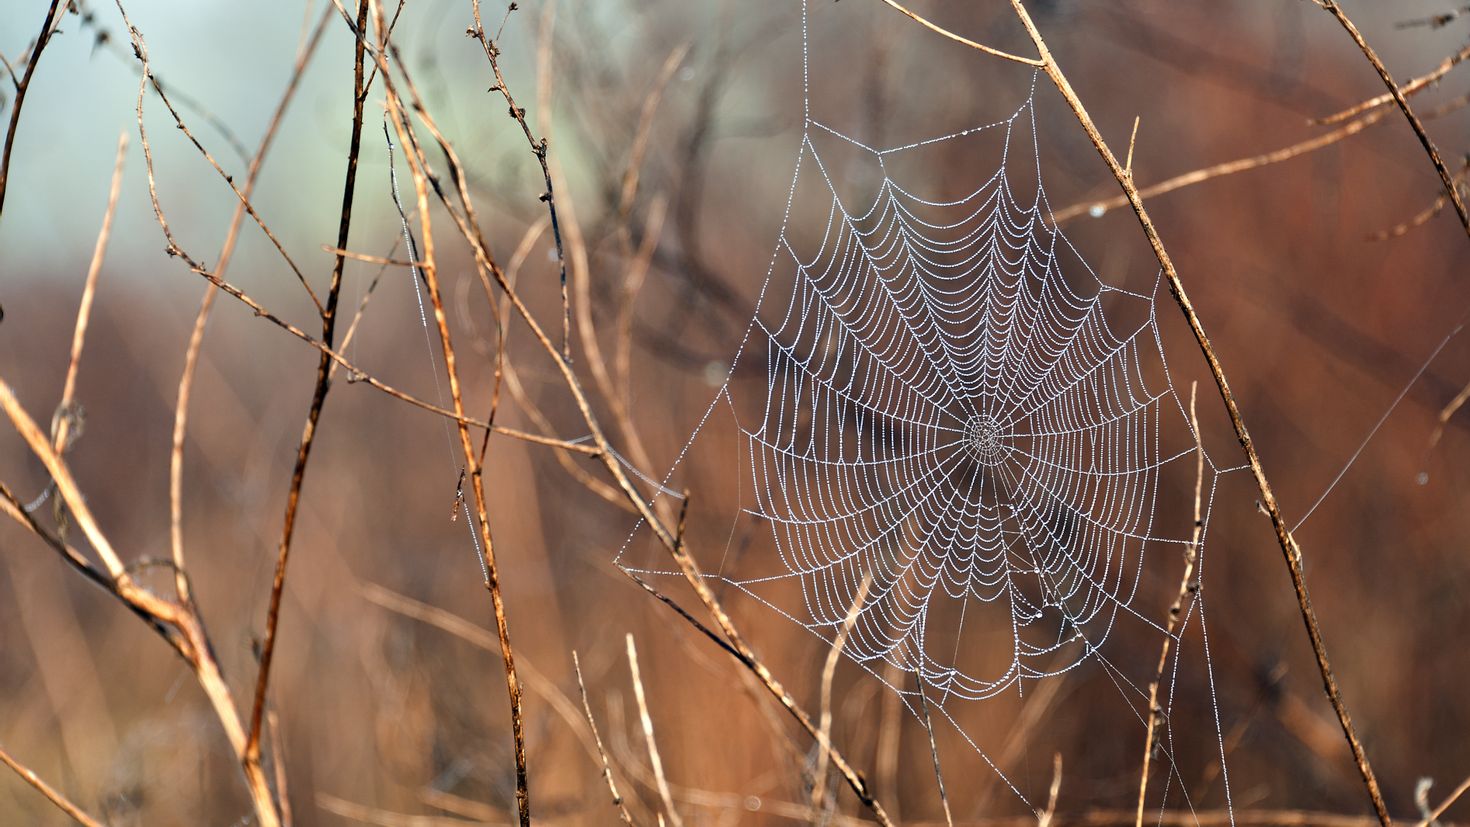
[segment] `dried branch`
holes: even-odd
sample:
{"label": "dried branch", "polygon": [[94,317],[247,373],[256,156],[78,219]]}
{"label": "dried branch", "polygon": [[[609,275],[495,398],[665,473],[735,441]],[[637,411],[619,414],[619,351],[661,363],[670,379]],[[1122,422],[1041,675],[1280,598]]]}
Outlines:
{"label": "dried branch", "polygon": [[674,806],[668,783],[654,735],[652,719],[648,709],[644,686],[642,680],[633,636],[630,632],[626,637],[626,652],[642,728],[659,795],[663,802],[669,823],[676,827],[682,827],[683,822]]}
{"label": "dried branch", "polygon": [[[429,167],[410,125],[400,96],[394,85],[385,53],[394,52],[382,11],[379,6],[374,15],[380,43],[376,60],[385,87],[389,119],[402,142],[413,179],[424,246],[422,256],[425,265],[419,271],[428,290],[444,358],[444,365],[457,422],[457,429],[464,460],[464,472],[471,482],[477,529],[482,558],[484,585],[491,597],[504,668],[510,712],[516,768],[516,802],[521,827],[531,827],[529,785],[522,705],[522,691],[516,668],[487,510],[482,466],[471,440],[467,424],[463,421],[464,407],[455,352],[443,304],[435,258],[429,206]],[[416,91],[412,91],[415,109],[422,118],[423,110]],[[409,236],[410,258],[421,259]],[[436,180],[432,190],[443,199],[443,192]],[[412,90],[412,84],[404,70],[404,83]],[[345,239],[337,246],[346,247]]]}
{"label": "dried branch", "polygon": [[[1380,109],[1348,123],[1337,129],[1273,151],[1217,164],[1177,175],[1158,183],[1138,189],[1140,198],[1150,198],[1213,179],[1283,162],[1324,148],[1356,134],[1386,119],[1389,111]],[[1129,205],[1130,201],[1126,193],[1112,198],[1077,203],[1053,212],[1052,219],[1059,225],[1085,214],[1100,216],[1112,209]]]}
{"label": "dried branch", "polygon": [[[1466,234],[1470,237],[1470,215],[1454,180],[1422,122],[1411,106],[1385,66],[1354,24],[1335,0],[1313,0],[1333,15],[1354,41],[1388,88],[1390,94],[1414,131],[1440,178],[1446,194],[1455,208]],[[1380,814],[1384,819],[1388,818],[1385,812]]]}
{"label": "dried branch", "polygon": [[[1414,94],[1436,83],[1457,65],[1470,58],[1470,45],[1443,60],[1438,67],[1422,76],[1415,78],[1398,88],[1399,93],[1406,97]],[[1385,93],[1328,116],[1314,119],[1310,123],[1323,125],[1338,123],[1357,116],[1365,112],[1395,102],[1393,93]]]}
{"label": "dried branch", "polygon": [[[507,104],[509,115],[517,122],[541,168],[546,189],[539,199],[547,206],[560,270],[560,286],[563,311],[563,355],[570,361],[570,333],[571,317],[567,265],[560,222],[558,217],[552,173],[547,158],[549,139],[535,137],[525,116],[525,109],[517,105],[504,77],[499,61],[500,51],[495,39],[488,37],[483,27],[480,11],[480,0],[472,0],[473,26],[466,30],[466,34],[481,43],[496,82],[489,91],[500,93]],[[507,10],[507,17],[518,7],[512,2]]]}
{"label": "dried branch", "polygon": [[[59,19],[57,12],[60,5],[60,0],[51,0],[41,26],[40,32],[26,61],[24,72],[19,82],[15,83],[15,95],[0,157],[0,214],[3,214],[4,204],[8,181],[8,172],[12,156],[13,145],[25,99],[41,55],[55,32]],[[15,72],[11,68],[12,80]]]}
{"label": "dried branch", "polygon": [[573,651],[574,669],[586,719],[593,736],[602,766],[602,774],[610,792],[613,804],[618,810],[620,819],[629,827],[633,827],[634,822],[619,791],[592,712],[577,653]]}
{"label": "dried branch", "polygon": [[[122,174],[128,141],[127,132],[122,132],[119,137],[107,204],[85,280],[77,315],[69,361],[58,412],[67,412],[73,407],[80,362],[98,281],[110,238],[112,225],[120,192]],[[63,452],[72,440],[73,417],[63,415],[56,418],[52,443],[58,452]]]}
{"label": "dried branch", "polygon": [[10,768],[28,784],[33,787],[64,813],[78,823],[90,827],[102,827],[102,823],[88,814],[48,784],[33,771],[19,762],[0,745],[0,761]]}
{"label": "dried branch", "polygon": [[1035,58],[1029,58],[1013,54],[978,43],[941,27],[918,15],[894,0],[882,0],[888,5],[926,28],[951,40],[990,55],[1025,65],[1039,67],[1043,66],[1043,61]]}
{"label": "dried branch", "polygon": [[1139,791],[1135,827],[1142,827],[1151,761],[1156,742],[1156,731],[1159,720],[1164,711],[1158,704],[1158,695],[1176,627],[1181,619],[1186,596],[1197,592],[1198,586],[1194,579],[1200,541],[1204,526],[1202,507],[1204,471],[1204,453],[1196,410],[1197,383],[1191,382],[1189,407],[1190,425],[1195,440],[1196,462],[1196,478],[1194,498],[1194,523],[1190,541],[1186,547],[1184,557],[1185,564],[1177,594],[1169,610],[1165,628],[1165,634],[1154,676],[1149,686],[1148,711],[1144,752],[1140,774]]}
{"label": "dried branch", "polygon": [[1044,62],[1042,69],[1063,96],[1096,149],[1127,196],[1165,275],[1173,297],[1183,313],[1207,362],[1261,495],[1262,504],[1269,515],[1285,560],[1298,604],[1323,682],[1324,690],[1335,711],[1375,810],[1384,827],[1392,823],[1377,781],[1338,688],[1305,583],[1300,547],[1290,533],[1218,358],[1168,253],[1129,175],[1119,163],[1054,59],[1021,0],[1011,0],[1013,9],[1035,44]]}
{"label": "dried branch", "polygon": [[[279,622],[281,604],[302,486],[325,399],[330,387],[331,359],[324,348],[318,361],[313,394],[299,443],[287,498],[260,655],[260,664],[255,684],[246,753],[246,763],[258,767],[260,759],[260,741],[268,687]],[[364,62],[364,42],[359,38],[355,43],[353,66],[353,116],[336,247],[345,249],[348,245],[361,140],[365,91]],[[321,308],[323,347],[329,349],[333,343],[345,256],[338,255],[333,266],[325,306]],[[358,26],[360,30],[366,23],[370,0],[358,0]]]}
{"label": "dried branch", "polygon": [[[197,612],[189,605],[168,601],[137,585],[97,523],[62,457],[19,403],[9,385],[0,378],[0,404],[18,432],[50,474],[62,499],[103,563],[106,573],[96,572],[88,576],[123,602],[133,613],[142,617],[187,661],[242,765],[258,821],[264,827],[277,827],[280,823],[268,782],[258,766],[245,759],[245,732]],[[49,538],[22,510],[10,505],[5,508],[62,553],[69,562],[85,571],[93,571],[89,564],[77,562],[80,555],[67,549],[58,538]],[[11,504],[14,498],[7,493],[5,500]]]}
{"label": "dried branch", "polygon": [[[207,324],[219,289],[211,282],[205,289],[185,351],[184,365],[177,395],[170,458],[170,529],[171,549],[176,575],[176,588],[180,601],[188,603],[191,599],[184,563],[182,522],[183,516],[183,456],[193,384]],[[325,10],[306,45],[298,56],[290,78],[256,151],[250,160],[240,202],[235,207],[217,261],[215,275],[222,279],[231,261],[245,213],[245,206],[253,192],[266,156],[308,64],[318,47],[330,16],[329,10]]]}

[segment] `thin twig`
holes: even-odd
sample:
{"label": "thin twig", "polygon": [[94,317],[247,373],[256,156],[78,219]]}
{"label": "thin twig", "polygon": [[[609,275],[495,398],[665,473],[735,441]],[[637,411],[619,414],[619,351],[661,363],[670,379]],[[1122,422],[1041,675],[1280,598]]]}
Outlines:
{"label": "thin twig", "polygon": [[[1405,97],[1410,96],[1437,82],[1456,66],[1470,57],[1470,46],[1467,46],[1447,58],[1433,70],[1406,83],[1398,88],[1400,93]],[[1386,92],[1380,95],[1328,116],[1311,120],[1311,124],[1322,125],[1333,124],[1348,120],[1372,109],[1394,102],[1394,94]]]}
{"label": "thin twig", "polygon": [[626,637],[626,650],[641,723],[658,791],[662,800],[670,823],[675,827],[682,827],[683,822],[674,806],[668,783],[654,735],[652,718],[649,712],[643,683],[641,677],[635,644],[633,636],[630,632]]}
{"label": "thin twig", "polygon": [[[299,442],[287,497],[260,654],[260,663],[255,683],[246,753],[247,762],[255,766],[259,764],[262,727],[285,581],[303,482],[325,399],[330,388],[331,359],[324,350],[319,358],[312,398]],[[359,39],[356,43],[353,62],[353,114],[336,247],[346,249],[348,245],[361,140],[365,91],[364,60],[364,42]],[[330,348],[333,343],[345,256],[338,255],[335,260],[330,279],[326,303],[321,310],[324,348]],[[365,27],[370,4],[369,0],[359,0],[358,27]]]}
{"label": "thin twig", "polygon": [[1041,67],[1044,63],[1040,59],[1024,57],[993,48],[969,39],[941,27],[918,15],[894,0],[882,0],[888,5],[928,29],[958,43],[999,58],[1035,67]]}
{"label": "thin twig", "polygon": [[[1391,227],[1378,231],[1369,236],[1370,240],[1381,241],[1401,237],[1414,229],[1423,225],[1442,211],[1448,202],[1447,196],[1441,192],[1436,197],[1429,206],[1407,219],[1396,224]],[[1464,162],[1454,177],[1457,182],[1463,182],[1470,173],[1470,156]]]}
{"label": "thin twig", "polygon": [[1149,686],[1148,711],[1144,752],[1140,777],[1135,827],[1142,827],[1151,762],[1156,740],[1156,729],[1163,710],[1159,705],[1158,694],[1175,630],[1181,618],[1185,599],[1197,589],[1194,579],[1200,540],[1204,525],[1202,509],[1204,470],[1204,454],[1196,411],[1197,382],[1191,382],[1189,407],[1190,425],[1195,441],[1196,463],[1196,478],[1194,498],[1194,521],[1190,542],[1185,548],[1184,558],[1185,564],[1177,594],[1169,610],[1160,654],[1153,678]]}
{"label": "thin twig", "polygon": [[602,773],[612,798],[612,803],[618,810],[620,819],[630,827],[634,824],[633,820],[619,791],[599,732],[592,712],[577,653],[573,651],[574,669],[586,719],[593,736],[602,766]]}
{"label": "thin twig", "polygon": [[[560,285],[563,314],[563,356],[570,362],[570,333],[571,317],[567,265],[556,201],[552,173],[547,160],[549,142],[546,137],[536,139],[525,116],[525,109],[517,105],[507,84],[499,62],[500,50],[496,41],[486,35],[481,19],[480,0],[472,0],[473,25],[465,33],[481,43],[496,82],[490,91],[498,91],[506,102],[510,116],[518,123],[541,168],[546,189],[539,199],[546,205],[551,224],[560,271]],[[507,13],[517,7],[513,2]],[[551,5],[546,7],[550,14]]]}
{"label": "thin twig", "polygon": [[[95,243],[93,255],[87,272],[74,331],[70,358],[58,411],[67,411],[73,405],[80,362],[98,281],[108,245],[119,195],[128,139],[124,131],[119,136],[113,173],[104,218]],[[53,443],[58,451],[64,451],[70,440],[73,417],[62,416],[57,419]]]}
{"label": "thin twig", "polygon": [[61,811],[78,823],[90,827],[103,827],[102,823],[88,814],[48,784],[33,771],[19,762],[0,745],[0,761],[10,768],[28,784],[39,792]]}
{"label": "thin twig", "polygon": [[[188,603],[192,599],[185,573],[182,524],[183,516],[183,451],[188,429],[189,409],[194,379],[206,329],[219,289],[210,282],[205,288],[185,352],[184,366],[178,388],[170,457],[170,528],[171,548],[176,576],[176,590],[181,602]],[[325,10],[305,47],[298,57],[291,76],[255,153],[250,160],[242,193],[245,197],[235,206],[217,262],[215,275],[222,279],[232,258],[243,221],[246,201],[252,195],[266,156],[308,64],[320,42],[330,16],[329,10]]]}
{"label": "thin twig", "polygon": [[1435,808],[1428,814],[1428,818],[1421,821],[1416,827],[1430,827],[1452,806],[1463,796],[1470,791],[1470,777],[1467,777]]}
{"label": "thin twig", "polygon": [[15,94],[0,159],[0,215],[3,211],[8,181],[8,172],[12,156],[13,145],[25,99],[41,55],[49,42],[59,23],[57,13],[61,0],[51,0],[34,47],[27,59],[25,69],[21,80],[15,84]]}
{"label": "thin twig", "polygon": [[1300,547],[1291,535],[1220,363],[1176,269],[1130,177],[1119,163],[1054,59],[1021,0],[1011,0],[1014,11],[1032,39],[1044,61],[1043,70],[1066,100],[1087,135],[1125,193],[1165,275],[1172,295],[1185,317],[1207,362],[1261,495],[1261,501],[1270,518],[1285,560],[1301,614],[1321,675],[1325,692],[1336,713],[1374,808],[1382,824],[1386,827],[1392,823],[1377,781],[1337,685],[1305,581]]}
{"label": "thin twig", "polygon": [[936,781],[944,815],[946,827],[954,827],[954,822],[945,786],[937,742],[934,733],[925,686],[922,668],[915,670],[921,717],[929,743],[932,768]]}
{"label": "thin twig", "polygon": [[1443,436],[1449,422],[1455,415],[1470,399],[1470,384],[1466,384],[1441,410],[1436,419],[1436,426],[1432,433],[1425,450],[1426,459],[1434,450]]}
{"label": "thin twig", "polygon": [[[461,419],[456,425],[464,460],[464,470],[471,483],[476,525],[482,558],[484,586],[491,598],[503,664],[510,712],[516,772],[516,797],[520,827],[531,827],[528,762],[526,753],[521,684],[516,672],[514,655],[501,587],[501,579],[488,517],[482,466],[472,443],[467,424]],[[455,352],[444,307],[435,260],[429,201],[429,168],[407,118],[403,103],[393,81],[384,53],[395,53],[389,42],[390,34],[380,6],[374,15],[380,44],[377,54],[388,106],[389,119],[403,144],[414,184],[423,243],[422,256],[414,249],[410,235],[409,257],[426,262],[420,272],[431,300],[455,416],[464,417],[464,406]],[[442,198],[443,192],[436,182],[432,190]],[[414,92],[416,112],[423,113]],[[404,71],[405,85],[411,84]],[[337,246],[346,247],[345,239]]]}
{"label": "thin twig", "polygon": [[329,245],[322,245],[322,251],[361,262],[388,266],[407,267],[411,268],[424,266],[422,262],[390,258],[336,248]]}
{"label": "thin twig", "polygon": [[[821,697],[819,729],[825,739],[830,740],[832,721],[832,693],[836,667],[852,629],[862,610],[872,583],[872,574],[864,575],[857,592],[826,656],[821,678]],[[825,806],[826,783],[830,760],[826,751],[819,751],[811,795],[811,804],[815,818],[820,818]]]}
{"label": "thin twig", "polygon": [[[1286,161],[1329,146],[1358,133],[1386,118],[1388,110],[1378,110],[1351,121],[1337,129],[1279,149],[1190,171],[1139,189],[1140,198],[1150,198],[1220,177],[1235,174]],[[1051,218],[1059,225],[1084,214],[1099,216],[1112,209],[1131,204],[1125,193],[1110,198],[1079,203],[1054,211]]]}
{"label": "thin twig", "polygon": [[1037,819],[1037,827],[1050,827],[1055,817],[1056,806],[1058,801],[1062,776],[1063,761],[1061,753],[1057,751],[1054,755],[1053,768],[1053,776],[1049,789],[1047,806],[1040,814]]}
{"label": "thin twig", "polygon": [[[1333,15],[1354,41],[1388,88],[1389,92],[1415,133],[1439,176],[1446,193],[1454,207],[1467,235],[1470,236],[1470,213],[1461,197],[1455,182],[1432,139],[1384,64],[1362,35],[1355,25],[1335,0],[1314,0],[1323,8]],[[1385,810],[1379,814],[1386,819],[1387,815]]]}

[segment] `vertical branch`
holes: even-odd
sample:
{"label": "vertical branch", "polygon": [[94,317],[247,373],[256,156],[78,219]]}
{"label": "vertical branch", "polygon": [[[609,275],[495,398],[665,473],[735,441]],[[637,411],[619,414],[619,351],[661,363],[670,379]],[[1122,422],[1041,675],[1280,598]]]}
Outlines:
{"label": "vertical branch", "polygon": [[634,822],[619,791],[599,732],[591,708],[581,670],[579,657],[574,650],[573,655],[574,670],[580,692],[583,708],[602,766],[602,773],[612,798],[612,803],[618,809],[620,820],[629,827],[633,827]]}
{"label": "vertical branch", "polygon": [[[836,667],[852,629],[860,614],[872,584],[872,574],[865,575],[825,660],[821,678],[821,703],[819,717],[819,726],[824,738],[830,739],[832,720],[832,693]],[[823,811],[830,757],[825,751],[820,751],[810,799],[814,821],[819,820]]]}
{"label": "vertical branch", "polygon": [[675,807],[665,773],[662,760],[655,739],[652,720],[648,707],[633,636],[630,632],[626,637],[626,651],[643,733],[646,742],[658,792],[668,815],[668,821],[675,827],[682,827],[683,823]]}
{"label": "vertical branch", "polygon": [[[517,105],[508,87],[499,62],[500,52],[498,44],[485,33],[480,15],[480,0],[472,0],[472,12],[474,24],[466,33],[482,45],[496,82],[490,91],[498,91],[506,102],[510,116],[518,123],[540,165],[546,189],[539,199],[547,205],[560,271],[560,286],[563,311],[563,339],[562,356],[570,361],[570,333],[571,317],[567,266],[560,221],[556,204],[553,177],[547,158],[549,144],[547,138],[536,138],[525,116],[525,109]],[[518,7],[512,2],[507,10],[507,15]],[[547,14],[555,7],[548,3]]]}
{"label": "vertical branch", "polygon": [[[270,598],[246,746],[246,761],[258,768],[260,757],[260,742],[269,677],[273,658],[286,572],[304,475],[330,381],[331,359],[324,350],[319,359],[313,395],[298,449],[290,486]],[[347,250],[361,140],[365,91],[364,72],[365,42],[357,37],[354,53],[353,118],[336,249]],[[322,312],[323,344],[330,349],[333,343],[337,307],[346,256],[338,252],[333,268],[326,302]],[[359,0],[357,29],[360,33],[366,25],[370,0]]]}
{"label": "vertical branch", "polygon": [[[431,221],[429,171],[411,132],[402,102],[392,82],[387,61],[383,56],[380,68],[385,88],[389,117],[403,144],[414,182],[424,247],[421,255],[410,246],[410,258],[423,261],[420,272],[429,294],[440,339],[465,470],[472,487],[475,523],[483,553],[485,588],[490,594],[504,666],[510,710],[516,767],[516,801],[521,827],[531,827],[530,798],[522,707],[522,688],[517,674],[487,511],[482,470],[464,415],[464,407],[456,357],[444,307],[435,261]],[[386,55],[390,49],[388,30],[379,7],[376,20],[380,38],[379,56]]]}
{"label": "vertical branch", "polygon": [[1189,415],[1196,446],[1196,480],[1194,496],[1194,520],[1191,539],[1185,550],[1185,565],[1176,597],[1169,610],[1165,628],[1165,634],[1154,677],[1149,687],[1148,707],[1145,746],[1140,775],[1138,802],[1135,817],[1135,827],[1142,827],[1151,761],[1156,741],[1156,731],[1159,718],[1163,711],[1158,705],[1158,694],[1175,630],[1181,617],[1184,600],[1187,595],[1197,590],[1194,577],[1198,556],[1198,549],[1204,524],[1202,510],[1204,467],[1204,455],[1196,412],[1196,399],[1197,383],[1191,383]]}
{"label": "vertical branch", "polygon": [[1063,96],[1092,143],[1127,196],[1169,284],[1171,294],[1183,313],[1207,362],[1249,465],[1283,553],[1300,611],[1320,672],[1325,693],[1334,709],[1378,818],[1387,827],[1391,822],[1380,788],[1339,691],[1304,578],[1301,550],[1288,528],[1222,367],[1173,263],[1129,175],[1108,146],[1079,98],[1058,66],[1021,0],[1011,0],[1014,11],[1033,41],[1043,62],[1042,69]]}

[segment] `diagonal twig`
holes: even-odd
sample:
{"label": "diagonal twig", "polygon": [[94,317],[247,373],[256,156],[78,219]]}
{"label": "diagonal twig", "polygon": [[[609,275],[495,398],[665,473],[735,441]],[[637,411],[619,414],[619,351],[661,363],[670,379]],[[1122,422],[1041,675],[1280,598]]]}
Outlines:
{"label": "diagonal twig", "polygon": [[1044,62],[1042,69],[1064,98],[1087,135],[1125,193],[1165,275],[1172,295],[1187,321],[1206,360],[1260,493],[1262,504],[1270,518],[1285,561],[1327,697],[1334,709],[1376,813],[1385,827],[1392,824],[1379,785],[1339,690],[1306,585],[1300,547],[1290,532],[1221,365],[1178,273],[1134,184],[1101,135],[1082,102],[1057,64],[1021,0],[1011,0],[1013,9],[1035,44]]}
{"label": "diagonal twig", "polygon": [[1355,25],[1335,0],[1313,0],[1334,17],[1354,41],[1388,88],[1390,95],[1406,118],[1419,140],[1440,178],[1446,194],[1455,208],[1466,234],[1470,237],[1470,214],[1459,192],[1455,181],[1419,117],[1411,107],[1404,93],[1399,87],[1386,67]]}

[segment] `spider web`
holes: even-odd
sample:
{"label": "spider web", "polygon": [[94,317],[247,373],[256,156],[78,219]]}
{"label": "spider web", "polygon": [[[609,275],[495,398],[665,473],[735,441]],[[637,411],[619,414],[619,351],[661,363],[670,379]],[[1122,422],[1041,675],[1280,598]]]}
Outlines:
{"label": "spider web", "polygon": [[[1203,458],[1205,502],[1196,550],[1202,574],[1209,509],[1221,472],[1201,450],[1170,375],[1156,313],[1159,279],[1144,293],[1101,279],[1051,220],[1035,131],[1035,81],[1020,108],[997,122],[890,148],[874,148],[812,117],[806,74],[807,20],[803,2],[804,129],[779,237],[744,337],[713,400],[653,500],[670,495],[672,479],[705,437],[739,483],[738,520],[761,527],[732,554],[736,529],[710,578],[739,590],[831,644],[861,598],[842,653],[886,685],[920,721],[947,722],[1021,803],[1036,811],[1047,785],[1021,780],[996,749],[973,736],[973,709],[982,702],[1024,703],[1026,687],[1083,671],[1115,688],[1124,714],[1138,721],[1127,755],[1141,752],[1159,646],[1167,637],[1171,653],[1159,690],[1159,764],[1167,780],[1151,784],[1153,806],[1195,806],[1175,756],[1174,699],[1187,632],[1204,640],[1203,680],[1214,725],[1205,751],[1218,757],[1227,810],[1230,795],[1198,576],[1172,630],[1166,618],[1193,535],[1196,462]],[[937,198],[924,194],[926,162],[907,159],[949,144],[999,160],[992,175],[980,182]],[[876,170],[867,186],[836,172],[832,157],[864,158]],[[675,575],[667,566],[635,566],[628,558],[631,537],[616,562],[638,574]],[[728,423],[729,437],[708,437],[716,422]]]}

